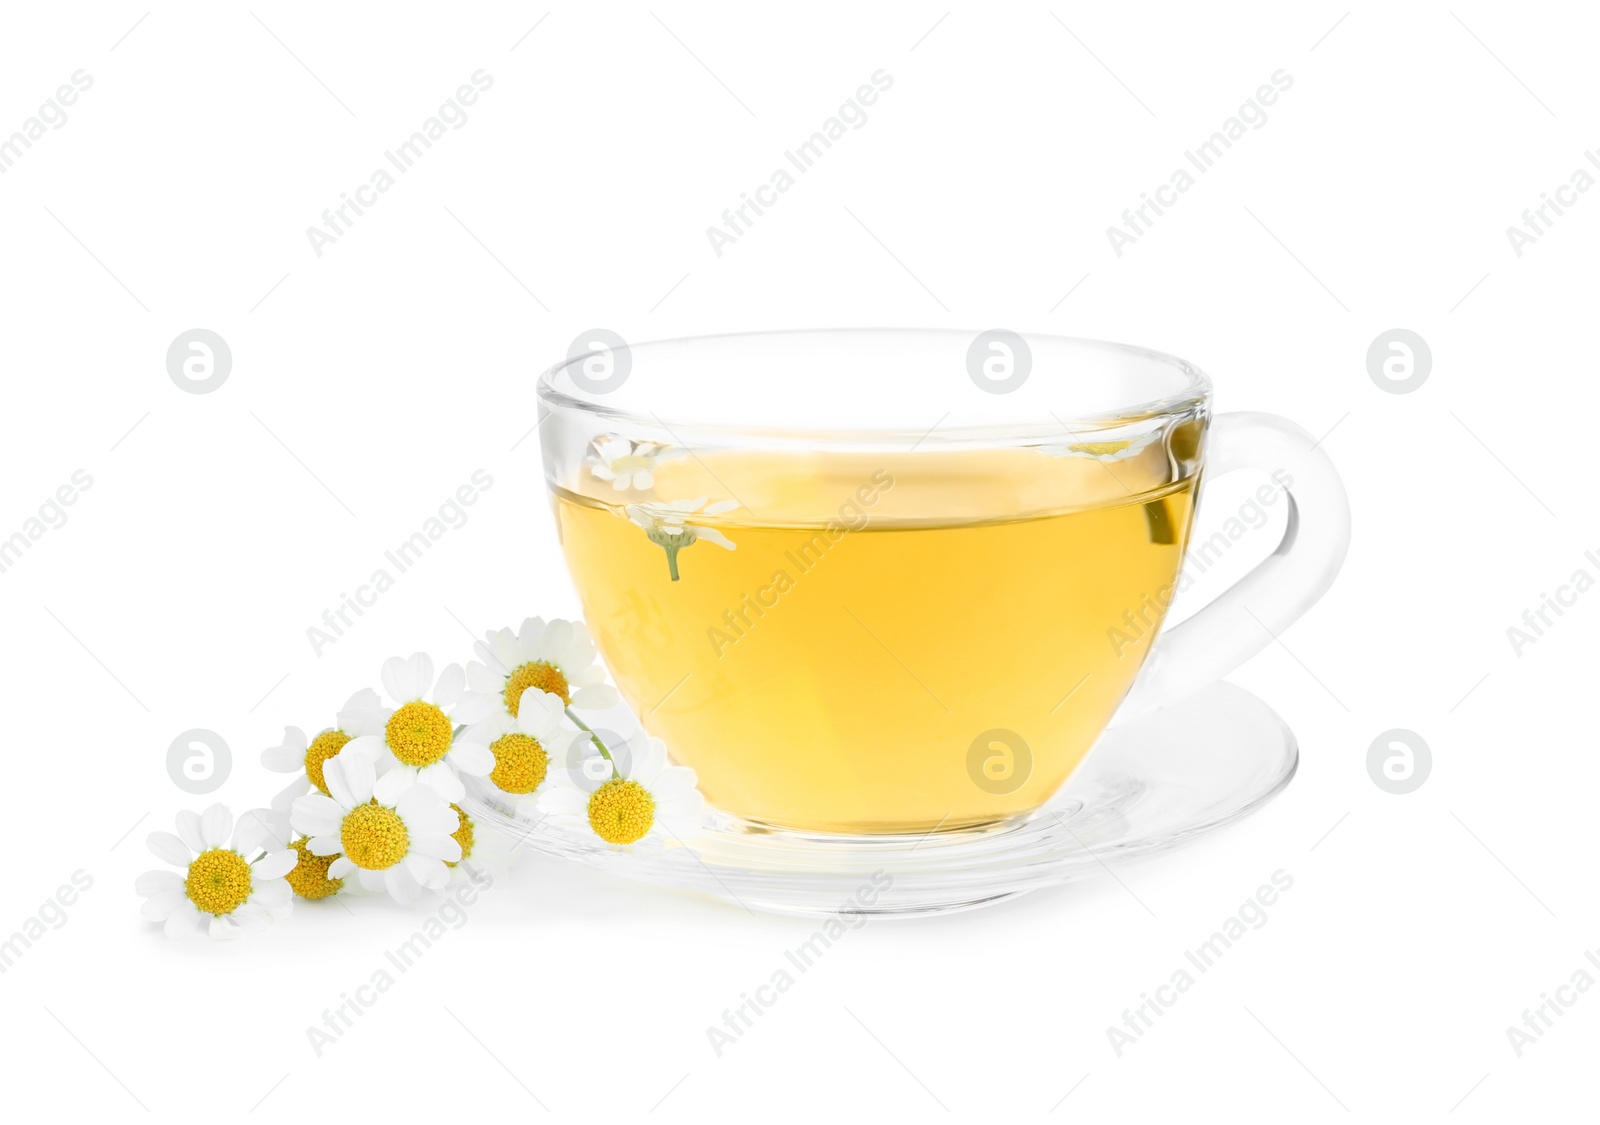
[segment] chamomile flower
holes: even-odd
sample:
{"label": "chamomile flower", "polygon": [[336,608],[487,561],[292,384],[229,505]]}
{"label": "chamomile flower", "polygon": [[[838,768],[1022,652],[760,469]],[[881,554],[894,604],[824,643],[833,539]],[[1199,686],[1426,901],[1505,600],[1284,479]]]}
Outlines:
{"label": "chamomile flower", "polygon": [[716,516],[739,506],[737,502],[731,500],[708,504],[705,497],[672,502],[647,502],[626,506],[628,518],[644,530],[651,542],[663,548],[667,555],[669,572],[672,581],[679,581],[677,556],[681,550],[703,540],[729,550],[737,548],[720,530],[704,522],[707,517]]}
{"label": "chamomile flower", "polygon": [[504,834],[474,820],[460,806],[452,805],[452,809],[459,819],[460,826],[453,836],[462,850],[462,860],[447,865],[450,869],[450,882],[454,884],[469,880],[481,883],[486,879],[491,883],[507,874],[517,856],[516,843]]}
{"label": "chamomile flower", "polygon": [[270,771],[300,775],[273,799],[272,807],[286,814],[293,800],[309,792],[312,788],[327,793],[322,774],[322,766],[354,738],[380,733],[390,714],[375,691],[369,688],[354,693],[337,714],[335,727],[325,729],[309,741],[300,727],[285,727],[283,742],[262,752],[262,764]]}
{"label": "chamomile flower", "polygon": [[298,897],[310,900],[320,900],[338,893],[344,888],[345,880],[329,876],[329,869],[338,856],[318,856],[310,851],[310,837],[300,836],[291,840],[289,845],[296,857],[295,866],[285,877],[294,894]]}
{"label": "chamomile flower", "polygon": [[466,665],[467,689],[454,713],[457,720],[470,725],[474,737],[488,744],[514,729],[525,693],[536,688],[535,695],[547,693],[558,697],[564,705],[584,709],[602,709],[618,702],[616,690],[604,682],[604,672],[585,624],[556,618],[547,623],[538,617],[526,619],[518,632],[507,628],[487,633],[485,641],[474,644],[478,660]]}
{"label": "chamomile flower", "polygon": [[248,811],[236,822],[226,807],[216,803],[200,814],[185,810],[176,816],[177,833],[155,832],[148,837],[148,847],[159,858],[182,871],[149,870],[136,880],[135,891],[146,899],[141,911],[146,919],[161,922],[168,937],[186,936],[205,928],[213,939],[231,939],[246,930],[259,932],[288,914],[293,907],[290,886],[283,878],[295,865],[295,853],[284,846],[281,816],[265,809]]}
{"label": "chamomile flower", "polygon": [[416,901],[424,888],[435,889],[445,885],[449,877],[448,863],[460,861],[463,849],[453,835],[460,827],[458,816],[436,790],[420,781],[415,770],[392,769],[379,778],[373,760],[362,754],[341,753],[323,768],[330,794],[312,793],[295,800],[291,816],[292,828],[310,838],[306,849],[314,856],[336,856],[326,871],[327,879],[355,879],[365,891],[383,890],[402,904]]}
{"label": "chamomile flower", "polygon": [[461,697],[466,678],[460,665],[447,665],[435,682],[433,661],[427,654],[418,653],[408,658],[391,657],[381,668],[385,690],[396,705],[378,733],[361,735],[350,740],[340,753],[371,756],[379,773],[403,770],[436,790],[447,803],[460,800],[466,791],[459,775],[484,776],[494,767],[494,758],[481,742],[456,738],[452,718],[445,709],[454,707]]}
{"label": "chamomile flower", "polygon": [[296,859],[294,865],[284,877],[295,897],[311,900],[326,898],[342,889],[343,880],[327,878],[327,870],[336,857],[322,857],[311,854],[308,849],[309,837],[296,836],[290,824],[287,810],[253,810],[252,814],[267,835],[262,844],[270,850],[288,849]]}
{"label": "chamomile flower", "polygon": [[617,492],[625,492],[630,490],[647,491],[653,487],[655,470],[659,464],[684,456],[686,451],[651,442],[632,442],[624,438],[609,435],[595,440],[587,460],[591,473],[596,479],[610,483]]}
{"label": "chamomile flower", "polygon": [[1072,441],[1041,446],[1041,451],[1051,456],[1092,458],[1103,463],[1127,460],[1144,451],[1159,435],[1159,431],[1153,430],[1128,438],[1093,440],[1081,440],[1074,433]]}
{"label": "chamomile flower", "polygon": [[612,846],[642,845],[659,848],[667,835],[683,841],[700,831],[705,801],[696,788],[697,776],[691,768],[671,765],[663,741],[640,734],[625,745],[612,748],[612,759],[620,765],[611,767],[609,779],[594,781],[594,772],[604,777],[606,770],[590,771],[599,755],[597,750],[582,757],[574,768],[557,770],[540,794],[538,808],[556,826],[593,834]]}
{"label": "chamomile flower", "polygon": [[562,761],[578,730],[567,724],[564,705],[560,696],[530,688],[521,695],[513,729],[495,739],[488,747],[495,760],[495,766],[488,776],[491,783],[502,792],[517,798],[518,812],[533,813],[536,807],[536,794],[549,774],[552,761]]}

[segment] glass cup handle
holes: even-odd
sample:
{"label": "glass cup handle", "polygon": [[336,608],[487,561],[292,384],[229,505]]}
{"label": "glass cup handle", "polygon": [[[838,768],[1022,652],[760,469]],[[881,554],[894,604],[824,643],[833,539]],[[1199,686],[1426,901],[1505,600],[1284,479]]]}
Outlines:
{"label": "glass cup handle", "polygon": [[1216,416],[1210,423],[1202,472],[1207,480],[1238,469],[1265,470],[1288,497],[1288,518],[1283,537],[1270,556],[1188,619],[1159,633],[1145,665],[1118,712],[1120,723],[1182,700],[1222,678],[1268,645],[1328,591],[1346,556],[1351,531],[1348,498],[1334,464],[1305,430],[1285,418],[1264,413],[1237,412]]}

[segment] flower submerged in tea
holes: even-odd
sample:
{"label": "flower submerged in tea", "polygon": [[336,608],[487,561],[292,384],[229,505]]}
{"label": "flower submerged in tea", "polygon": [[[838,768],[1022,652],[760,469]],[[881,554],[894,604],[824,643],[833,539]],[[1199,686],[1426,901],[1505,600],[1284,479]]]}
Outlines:
{"label": "flower submerged in tea", "polygon": [[705,518],[721,514],[739,506],[736,501],[722,501],[710,504],[703,498],[666,503],[648,502],[627,506],[627,513],[630,520],[643,529],[651,542],[663,548],[667,555],[669,573],[672,581],[679,581],[678,555],[681,550],[703,540],[729,550],[737,548],[721,531],[705,522]]}
{"label": "flower submerged in tea", "polygon": [[1102,435],[1096,440],[1082,440],[1078,434],[1068,431],[1071,441],[1040,446],[1041,451],[1051,456],[1092,458],[1103,463],[1127,460],[1141,453],[1156,440],[1160,431],[1150,430],[1123,437]]}
{"label": "flower submerged in tea", "polygon": [[598,480],[609,483],[618,493],[631,490],[646,491],[654,486],[654,472],[660,464],[682,457],[686,451],[651,442],[634,442],[613,435],[596,439],[587,460],[591,474]]}

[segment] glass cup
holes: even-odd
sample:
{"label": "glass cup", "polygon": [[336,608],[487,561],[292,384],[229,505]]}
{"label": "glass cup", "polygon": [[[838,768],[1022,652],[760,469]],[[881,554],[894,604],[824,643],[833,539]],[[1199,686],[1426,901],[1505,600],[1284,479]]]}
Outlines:
{"label": "glass cup", "polygon": [[[695,768],[708,802],[752,829],[878,837],[987,828],[1036,809],[1063,785],[1113,719],[1123,723],[1210,685],[1262,648],[1329,588],[1348,546],[1349,508],[1335,469],[1302,428],[1269,414],[1211,414],[1211,381],[1190,363],[1140,347],[1017,333],[850,329],[730,335],[631,346],[603,333],[541,376],[539,436],[560,539],[594,639],[628,705],[678,762]],[[1258,496],[1287,493],[1289,522],[1277,550],[1233,586],[1176,627],[1161,628],[1177,586],[1203,477],[1249,468],[1265,476]]]}

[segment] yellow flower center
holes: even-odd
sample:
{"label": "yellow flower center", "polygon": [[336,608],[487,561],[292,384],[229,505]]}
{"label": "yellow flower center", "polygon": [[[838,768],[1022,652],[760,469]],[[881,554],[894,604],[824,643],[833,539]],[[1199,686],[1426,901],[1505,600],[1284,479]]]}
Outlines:
{"label": "yellow flower center", "polygon": [[384,870],[400,862],[408,852],[409,836],[404,822],[394,810],[381,807],[374,802],[351,809],[341,824],[340,838],[344,853],[356,866],[366,870]]}
{"label": "yellow flower center", "polygon": [[233,850],[217,848],[203,852],[190,864],[185,884],[186,895],[200,911],[214,915],[229,915],[249,898],[252,888],[251,866]]}
{"label": "yellow flower center", "polygon": [[306,752],[304,763],[307,776],[317,789],[325,794],[329,793],[323,773],[323,768],[326,762],[337,754],[350,740],[350,736],[338,730],[330,730],[318,735],[310,744]]}
{"label": "yellow flower center", "polygon": [[1071,451],[1096,456],[1114,455],[1125,450],[1131,445],[1131,441],[1125,440],[1116,441],[1084,442],[1070,444],[1067,448]]}
{"label": "yellow flower center", "polygon": [[495,759],[496,764],[489,776],[491,781],[504,792],[521,795],[534,792],[546,777],[549,759],[547,753],[537,740],[525,734],[515,732],[498,738],[490,747]]}
{"label": "yellow flower center", "polygon": [[[449,806],[456,812],[459,818],[459,827],[452,835],[460,847],[463,861],[470,858],[474,844],[474,823],[458,805],[453,804]],[[456,862],[446,861],[446,865],[450,867],[456,866]]]}
{"label": "yellow flower center", "polygon": [[524,691],[531,687],[559,696],[565,705],[571,705],[570,685],[560,669],[545,661],[536,661],[521,665],[513,671],[506,681],[504,697],[508,712],[514,717],[518,716],[521,697]]}
{"label": "yellow flower center", "polygon": [[395,711],[386,725],[386,741],[389,748],[401,763],[414,767],[426,767],[442,759],[450,749],[453,733],[449,719],[439,707],[422,701],[413,701],[405,704]]}
{"label": "yellow flower center", "polygon": [[612,472],[618,475],[627,475],[642,471],[649,471],[653,469],[654,463],[652,457],[636,454],[616,458],[609,464]]}
{"label": "yellow flower center", "polygon": [[342,888],[343,879],[328,879],[327,871],[337,856],[317,856],[309,851],[309,841],[303,837],[294,841],[290,845],[297,853],[297,864],[285,878],[296,895],[309,900],[316,900],[331,896]]}
{"label": "yellow flower center", "polygon": [[611,844],[630,844],[642,838],[653,825],[655,802],[649,792],[637,782],[632,780],[613,778],[602,785],[591,795],[588,805],[588,818],[591,828],[602,839]]}

